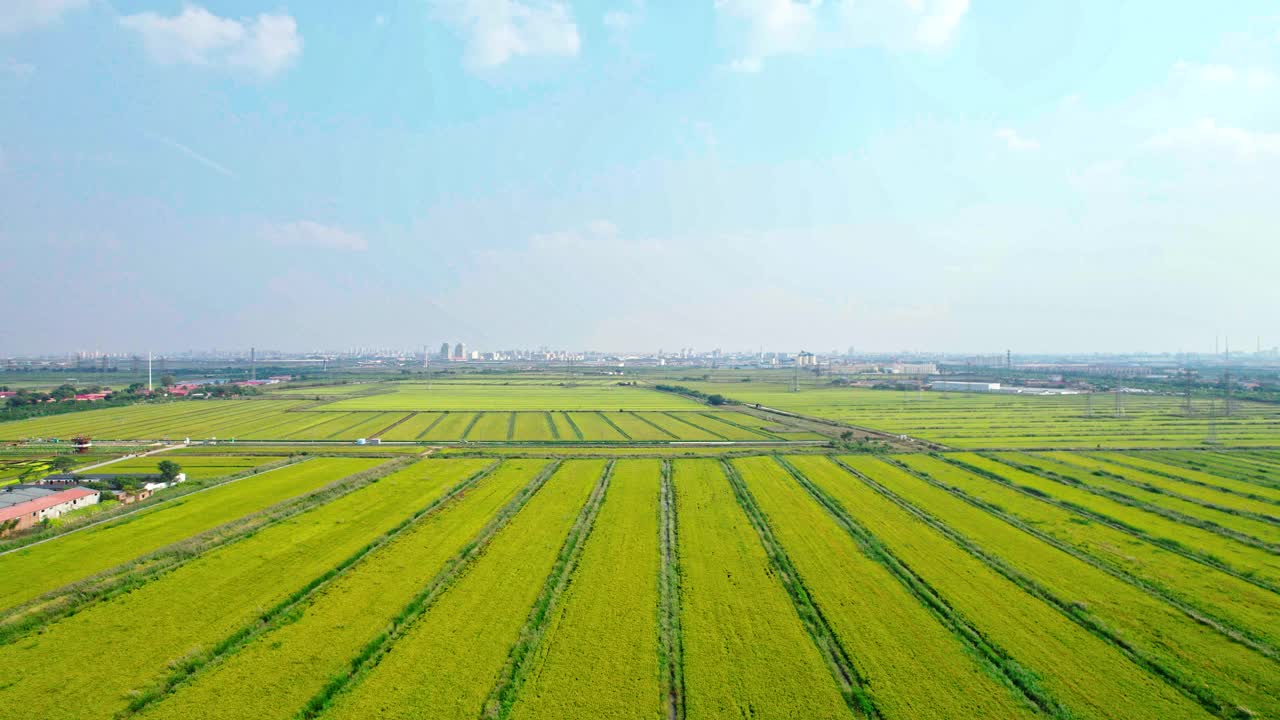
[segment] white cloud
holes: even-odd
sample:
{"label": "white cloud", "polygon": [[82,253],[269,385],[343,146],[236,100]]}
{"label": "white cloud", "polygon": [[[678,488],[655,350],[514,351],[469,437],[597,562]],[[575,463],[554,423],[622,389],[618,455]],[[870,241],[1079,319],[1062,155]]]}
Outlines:
{"label": "white cloud", "polygon": [[34,65],[9,59],[4,59],[0,64],[0,71],[19,80],[24,80],[30,77],[34,74],[36,69]]}
{"label": "white cloud", "polygon": [[435,6],[440,16],[465,36],[467,65],[479,69],[497,67],[516,57],[527,56],[576,56],[580,47],[578,29],[568,5],[548,0],[436,0]]}
{"label": "white cloud", "polygon": [[18,32],[57,22],[66,12],[86,6],[89,0],[3,0],[0,4],[0,34]]}
{"label": "white cloud", "polygon": [[336,227],[306,220],[263,225],[259,230],[259,238],[276,246],[289,247],[310,247],[339,250],[360,251],[367,250],[368,244],[365,238],[359,234]]}
{"label": "white cloud", "polygon": [[1010,150],[1018,151],[1037,150],[1040,148],[1039,142],[1022,136],[1016,131],[1010,128],[1000,128],[995,133],[995,137],[1005,143]]}
{"label": "white cloud", "polygon": [[1172,74],[1177,77],[1201,83],[1224,86],[1241,86],[1254,90],[1268,88],[1277,81],[1274,74],[1264,68],[1240,68],[1223,64],[1203,64],[1179,60],[1173,65]]}
{"label": "white cloud", "polygon": [[831,4],[819,0],[716,0],[715,7],[723,16],[741,29],[740,44],[746,51],[742,57],[730,64],[730,68],[757,71],[766,57],[779,55],[807,53],[822,48],[881,47],[893,50],[932,50],[946,47],[969,8],[969,0],[837,0]]}
{"label": "white cloud", "polygon": [[1151,138],[1147,143],[1148,147],[1160,150],[1202,152],[1233,155],[1240,158],[1249,158],[1280,155],[1280,134],[1220,126],[1213,119],[1203,119],[1188,127],[1170,129]]}
{"label": "white cloud", "polygon": [[122,26],[139,34],[150,55],[158,62],[165,64],[189,64],[205,66],[221,66],[244,69],[266,78],[274,75],[290,65],[302,51],[302,40],[293,17],[288,15],[261,14],[256,17],[239,20],[220,17],[196,5],[188,5],[177,15],[169,17],[147,12],[122,17],[119,21]]}

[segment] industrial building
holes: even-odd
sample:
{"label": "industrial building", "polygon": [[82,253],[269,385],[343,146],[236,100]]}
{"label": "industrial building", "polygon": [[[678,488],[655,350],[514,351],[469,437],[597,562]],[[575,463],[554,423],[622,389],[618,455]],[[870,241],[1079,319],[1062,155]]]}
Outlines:
{"label": "industrial building", "polygon": [[67,512],[98,503],[100,495],[97,491],[79,487],[66,489],[37,485],[11,485],[0,491],[0,536],[32,527],[47,519],[59,517]]}
{"label": "industrial building", "polygon": [[936,391],[961,392],[1000,392],[1001,388],[1001,384],[997,382],[952,381],[936,381],[929,384],[930,389]]}

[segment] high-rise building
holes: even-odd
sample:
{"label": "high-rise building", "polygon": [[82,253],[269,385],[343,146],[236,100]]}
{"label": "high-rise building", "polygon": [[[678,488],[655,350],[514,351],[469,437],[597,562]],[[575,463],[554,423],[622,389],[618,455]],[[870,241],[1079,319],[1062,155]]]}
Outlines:
{"label": "high-rise building", "polygon": [[440,359],[444,360],[448,360],[450,356],[449,351],[450,347],[448,342],[443,342],[440,348],[439,355]]}
{"label": "high-rise building", "polygon": [[467,356],[466,355],[466,349],[464,343],[460,342],[456,344],[454,352],[454,359],[459,360],[465,360]]}

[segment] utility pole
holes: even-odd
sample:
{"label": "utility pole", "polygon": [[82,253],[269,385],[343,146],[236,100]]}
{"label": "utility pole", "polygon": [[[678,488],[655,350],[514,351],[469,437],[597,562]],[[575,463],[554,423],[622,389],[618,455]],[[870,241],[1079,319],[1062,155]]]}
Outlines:
{"label": "utility pole", "polygon": [[250,381],[256,381],[256,349],[251,346],[250,366]]}

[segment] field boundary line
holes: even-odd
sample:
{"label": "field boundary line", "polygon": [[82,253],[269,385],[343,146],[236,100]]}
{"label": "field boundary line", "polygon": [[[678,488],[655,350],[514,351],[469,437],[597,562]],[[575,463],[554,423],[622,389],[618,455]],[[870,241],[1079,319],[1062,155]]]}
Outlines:
{"label": "field boundary line", "polygon": [[993,553],[986,550],[943,521],[906,500],[866,474],[849,466],[838,458],[832,458],[836,464],[890,502],[935,530],[988,567],[1024,591],[1053,608],[1072,622],[1119,651],[1132,662],[1172,687],[1214,715],[1228,717],[1233,705],[1225,702],[1201,685],[1166,667],[1112,632],[1103,620],[1094,616],[1088,609],[1062,599],[1053,592],[1024,574]]}
{"label": "field boundary line", "polygon": [[390,425],[368,436],[371,438],[380,438],[382,434],[386,433],[401,424],[407,421],[418,414],[417,412],[410,412],[394,422]]}
{"label": "field boundary line", "polygon": [[679,440],[679,437],[668,430],[658,425],[645,417],[645,413],[637,412],[630,412],[630,414],[662,433],[672,440]]}
{"label": "field boundary line", "polygon": [[684,720],[686,712],[683,661],[683,635],[681,621],[682,605],[681,601],[682,587],[678,543],[678,519],[675,503],[671,460],[663,460],[661,470],[661,485],[659,509],[661,566],[660,572],[658,625],[659,635],[659,668],[662,679],[662,700],[666,710],[667,720]]}
{"label": "field boundary line", "polygon": [[1036,528],[1009,512],[935,479],[926,472],[909,467],[889,457],[885,461],[938,489],[990,514],[1048,544],[1116,578],[1125,582],[1174,607],[1196,621],[1217,631],[1225,637],[1273,660],[1280,661],[1280,651],[1269,643],[1237,627],[1232,623],[1217,617],[1180,598],[1162,585],[1114,566],[1092,554],[1054,537]]}
{"label": "field boundary line", "polygon": [[466,441],[467,437],[483,415],[485,411],[473,411],[473,414],[470,420],[459,437],[459,440]]}
{"label": "field boundary line", "polygon": [[[823,507],[853,540],[862,554],[883,567],[942,625],[979,659],[986,670],[1039,713],[1062,720],[1068,720],[1073,714],[1048,689],[1041,687],[1037,673],[1021,664],[1013,654],[985,635],[926,580],[893,552],[870,530],[857,521],[842,504],[811,480],[800,470],[779,455],[772,458],[819,504]],[[866,478],[838,460],[831,458],[840,469],[861,479]]]}
{"label": "field boundary line", "polygon": [[505,665],[500,672],[488,697],[482,706],[482,717],[504,719],[509,716],[530,669],[531,660],[541,646],[547,628],[560,609],[560,601],[570,583],[609,488],[615,462],[611,459],[606,465],[563,542],[554,564],[544,581],[543,589],[534,603],[516,641],[511,648]]}
{"label": "field boundary line", "polygon": [[720,465],[738,503],[756,534],[811,641],[822,657],[841,695],[850,711],[860,717],[875,719],[883,717],[868,689],[868,680],[859,673],[850,656],[822,612],[813,601],[811,594],[769,525],[765,516],[736,470],[728,460],[721,460]]}
{"label": "field boundary line", "polygon": [[[1220,512],[1247,518],[1275,525],[1280,525],[1280,516],[1274,516],[1261,513],[1222,506],[1207,500],[1184,495],[1176,491],[1150,485],[1142,481],[1102,469],[1092,470],[1070,461],[1053,459],[1053,462],[1112,479],[1155,493],[1175,498]],[[1140,467],[1114,461],[1110,458],[1090,458],[1097,462],[1111,463],[1131,472],[1146,473],[1216,491],[1224,490],[1205,483],[1190,481]],[[1226,492],[1236,497],[1243,497],[1252,501],[1272,503],[1270,501],[1238,493]]]}
{"label": "field boundary line", "polygon": [[[1273,505],[1280,505],[1275,499],[1244,492],[1181,476],[1160,470],[1132,465],[1116,458],[1094,458],[1104,462],[1109,462],[1136,471],[1149,473],[1169,479],[1194,485],[1236,496]],[[1247,483],[1274,490],[1280,489],[1280,486],[1273,486],[1260,483],[1255,479],[1251,480],[1246,478],[1238,478],[1224,477],[1224,479]],[[1183,468],[1211,475],[1218,475],[1211,470],[1202,470],[1190,468]],[[1168,464],[1168,461],[1156,459],[1151,462]],[[1270,518],[1269,522],[1280,522],[1280,519]],[[1124,457],[1129,453],[1117,453]]]}
{"label": "field boundary line", "polygon": [[606,411],[596,410],[595,414],[600,417],[603,421],[617,432],[627,441],[636,442],[636,440],[628,433],[615,423],[607,416]]}
{"label": "field boundary line", "polygon": [[561,414],[572,429],[576,435],[579,441],[585,441],[585,437],[581,430],[571,416],[568,411],[561,411]]}
{"label": "field boundary line", "polygon": [[[495,461],[452,486],[442,495],[430,501],[350,555],[303,586],[247,624],[215,644],[211,649],[183,659],[172,673],[155,685],[142,691],[132,699],[120,716],[126,717],[134,715],[171,694],[180,686],[194,678],[204,669],[221,662],[245,647],[256,638],[275,629],[299,620],[306,610],[296,613],[290,611],[301,607],[319,591],[357,565],[364,559],[412,528],[422,519],[431,517],[454,503],[481,480],[494,472],[502,464]],[[416,463],[405,464],[405,469]]]}
{"label": "field boundary line", "polygon": [[509,415],[508,425],[506,437],[506,441],[511,441],[514,439],[516,424],[517,414],[514,410]]}
{"label": "field boundary line", "polygon": [[765,438],[778,441],[787,441],[782,437],[759,428],[755,428],[744,425],[726,418],[718,417],[719,415],[728,413],[719,413],[712,411],[700,411],[697,414],[738,428],[745,431],[764,436]]}
{"label": "field boundary line", "polygon": [[550,431],[551,436],[553,440],[560,440],[560,435],[558,429],[555,424],[551,412],[547,411],[543,411],[542,414],[547,425]]}
{"label": "field boundary line", "polygon": [[444,411],[439,413],[437,417],[423,430],[412,440],[416,442],[423,438],[443,420],[449,415],[448,411]]}
{"label": "field boundary line", "polygon": [[[1095,487],[1084,481],[1064,475],[1052,469],[1024,463],[1008,458],[1000,458],[980,453],[983,457],[1009,466],[1119,503],[1140,510],[1161,516],[1173,521],[1210,532],[1271,554],[1280,554],[1280,547],[1245,533],[1222,526],[1210,520],[1198,518],[1105,488]],[[1100,472],[1106,477],[1126,485],[1168,497],[1173,497],[1212,510],[1241,517],[1259,518],[1251,514],[1238,512],[1228,508],[1215,507],[1184,498],[1153,487],[1149,488],[1102,470],[1094,471],[1066,462],[1044,459],[1049,462],[1089,474]],[[1030,456],[1029,460],[1039,460],[1037,456]]]}
{"label": "field boundary line", "polygon": [[349,494],[417,461],[413,455],[390,460],[368,469],[347,475],[311,492],[285,499],[273,505],[157,549],[151,552],[63,586],[5,612],[0,624],[0,646],[10,643],[30,632],[74,613],[91,603],[103,602],[123,593],[132,591],[209,552],[228,546],[262,530]]}
{"label": "field boundary line", "polygon": [[733,442],[731,439],[713,430],[698,425],[692,422],[676,416],[672,413],[675,411],[666,411],[661,414],[675,421],[709,434],[726,442]]}
{"label": "field boundary line", "polygon": [[[1219,571],[1273,593],[1280,594],[1280,589],[1268,582],[1250,576],[1227,565],[1216,557],[1194,551],[1175,541],[1150,535],[1108,515],[1078,506],[1068,501],[1042,494],[1018,484],[994,472],[975,466],[954,458],[946,458],[946,462],[972,473],[991,480],[1025,495],[1067,511],[1075,513],[1137,538],[1149,544],[1157,546],[1205,566]],[[995,460],[1011,469],[1018,470],[1012,465]],[[1056,482],[1051,477],[1044,479]],[[1030,473],[1041,477],[1040,473]]]}
{"label": "field boundary line", "polygon": [[381,661],[403,635],[415,626],[417,622],[485,550],[490,542],[545,484],[563,464],[557,460],[549,463],[526,484],[477,534],[464,548],[447,561],[442,569],[407,603],[382,632],[366,643],[350,661],[346,671],[334,677],[295,714],[295,718],[310,720],[319,716],[331,705],[335,698],[357,686]]}
{"label": "field boundary line", "polygon": [[[1133,450],[1120,454],[1128,459],[1141,459],[1166,464],[1178,469],[1208,473],[1220,478],[1242,482],[1261,488],[1280,491],[1280,483],[1274,483],[1250,474],[1250,472],[1276,472],[1276,468],[1268,467],[1264,459],[1243,449],[1235,449],[1208,451],[1173,451],[1177,452],[1191,452],[1210,456],[1208,463],[1229,463],[1226,467],[1220,464],[1207,467],[1201,463],[1205,461],[1170,456],[1164,452],[1152,458]],[[1182,481],[1198,485],[1202,482],[1177,476]],[[1108,458],[1110,462],[1132,468],[1128,463]],[[1220,490],[1210,483],[1203,483]],[[1148,451],[1156,454],[1160,451]]]}

